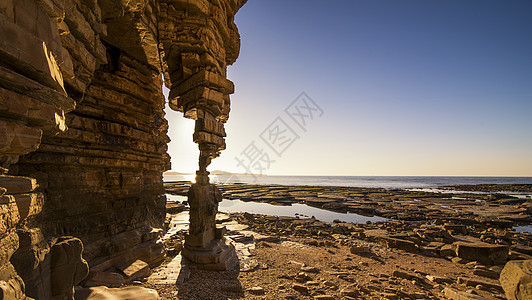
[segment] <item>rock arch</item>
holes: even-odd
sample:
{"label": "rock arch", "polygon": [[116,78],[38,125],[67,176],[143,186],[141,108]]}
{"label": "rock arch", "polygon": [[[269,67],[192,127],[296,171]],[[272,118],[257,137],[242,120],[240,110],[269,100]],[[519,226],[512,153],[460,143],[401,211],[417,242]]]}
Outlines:
{"label": "rock arch", "polygon": [[223,124],[227,121],[233,84],[226,78],[226,67],[237,59],[240,43],[239,36],[233,17],[246,0],[147,0],[127,1],[105,0],[8,0],[0,2],[0,289],[5,299],[22,299],[26,296],[41,299],[71,295],[73,286],[86,276],[88,266],[97,270],[140,258],[149,263],[156,263],[164,257],[164,249],[157,241],[165,215],[165,199],[161,173],[169,168],[167,123],[164,117],[161,73],[170,92],[170,106],[197,121],[193,139],[200,146],[201,170],[225,148]]}

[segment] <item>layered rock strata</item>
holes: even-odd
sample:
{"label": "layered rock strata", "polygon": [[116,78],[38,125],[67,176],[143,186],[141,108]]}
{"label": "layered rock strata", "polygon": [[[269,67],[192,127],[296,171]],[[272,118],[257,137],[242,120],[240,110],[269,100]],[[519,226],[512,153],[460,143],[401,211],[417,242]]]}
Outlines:
{"label": "layered rock strata", "polygon": [[[229,95],[234,92],[233,83],[226,79],[227,67],[236,60],[240,47],[238,34],[232,18],[244,1],[227,1],[214,4],[188,2],[178,6],[170,4],[161,6],[163,18],[159,22],[159,29],[161,44],[164,50],[161,58],[166,85],[170,88],[169,101],[173,109],[183,112],[185,117],[195,119],[194,142],[198,144],[200,152],[196,181],[188,193],[191,214],[189,234],[185,240],[184,256],[202,268],[211,269],[226,269],[234,267],[236,257],[233,246],[223,239],[223,228],[216,228],[215,217],[221,195],[214,185],[209,184],[207,168],[212,159],[216,158],[225,147],[224,137],[226,136],[224,125],[228,118],[230,103]],[[183,10],[187,12],[186,16],[182,14]],[[179,18],[183,22],[174,22]]]}
{"label": "layered rock strata", "polygon": [[171,90],[170,106],[185,113],[186,117],[197,119],[194,139],[200,146],[204,167],[225,148],[223,125],[229,114],[229,95],[233,90],[233,84],[226,79],[226,67],[238,57],[239,36],[232,18],[245,1],[241,0],[206,1],[156,0],[130,1],[98,0],[4,0],[0,4],[0,291],[4,299],[73,297],[72,287],[85,278],[88,264],[95,271],[103,271],[140,260],[153,265],[164,258],[164,248],[158,241],[165,213],[165,199],[161,173],[169,168],[167,122],[164,118],[163,81]]}

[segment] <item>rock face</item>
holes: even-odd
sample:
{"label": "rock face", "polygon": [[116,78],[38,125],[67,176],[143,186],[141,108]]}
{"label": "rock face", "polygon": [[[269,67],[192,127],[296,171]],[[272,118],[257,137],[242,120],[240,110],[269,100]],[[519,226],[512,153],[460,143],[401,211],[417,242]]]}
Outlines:
{"label": "rock face", "polygon": [[8,299],[72,297],[73,287],[87,276],[87,261],[93,271],[98,272],[140,260],[152,265],[164,259],[164,248],[157,241],[165,214],[165,199],[161,173],[169,168],[167,122],[164,117],[163,81],[170,90],[170,106],[197,121],[193,139],[200,145],[200,160],[204,167],[225,148],[223,123],[227,120],[233,84],[226,79],[226,67],[237,59],[240,43],[233,17],[246,0],[155,0],[133,1],[95,0],[3,0],[0,4],[0,291]]}
{"label": "rock face", "polygon": [[506,294],[506,297],[511,300],[517,300],[532,299],[532,260],[519,260],[517,261],[511,261],[506,264],[500,276],[499,280]]}

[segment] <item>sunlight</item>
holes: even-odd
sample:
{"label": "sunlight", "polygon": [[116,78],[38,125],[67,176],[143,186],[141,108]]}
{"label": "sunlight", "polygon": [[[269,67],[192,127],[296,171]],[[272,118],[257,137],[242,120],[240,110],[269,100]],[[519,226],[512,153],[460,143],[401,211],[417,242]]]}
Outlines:
{"label": "sunlight", "polygon": [[181,176],[185,179],[183,180],[189,181],[193,183],[195,183],[195,176],[197,175],[193,174],[185,174]]}
{"label": "sunlight", "polygon": [[[170,154],[171,158],[172,171],[183,173],[195,174],[195,172],[198,168],[198,161],[199,153],[198,146],[193,141],[192,137],[194,130],[195,123],[194,120],[184,118],[182,113],[173,110],[166,104],[165,108],[166,118],[169,124],[168,135],[171,141],[168,144],[168,153]],[[165,87],[162,88],[166,99],[168,99],[169,90]],[[195,181],[193,177],[191,181]],[[191,175],[190,176],[195,177],[195,175]]]}

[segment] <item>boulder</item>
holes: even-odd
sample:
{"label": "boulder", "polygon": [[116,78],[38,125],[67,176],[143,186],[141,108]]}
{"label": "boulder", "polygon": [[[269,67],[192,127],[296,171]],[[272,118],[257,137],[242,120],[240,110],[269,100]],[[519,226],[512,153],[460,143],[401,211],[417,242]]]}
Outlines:
{"label": "boulder", "polygon": [[453,248],[455,251],[456,256],[470,261],[476,261],[482,264],[487,265],[495,265],[504,264],[508,258],[509,248],[508,246],[483,243],[454,242],[453,244]]}
{"label": "boulder", "polygon": [[78,238],[72,237],[60,237],[53,245],[51,249],[51,282],[52,294],[53,296],[64,295],[69,295],[73,292],[73,287],[83,280],[88,274],[89,269],[86,261],[82,258],[83,246],[82,242]]}
{"label": "boulder", "polygon": [[526,260],[524,261],[511,261],[506,264],[500,275],[499,281],[505,292],[506,296],[509,300],[517,300],[532,299],[532,260]]}
{"label": "boulder", "polygon": [[87,288],[76,288],[75,297],[76,300],[118,300],[122,299],[137,300],[157,300],[161,299],[158,294],[155,290],[142,287],[135,286],[131,286],[120,288],[109,288],[102,286],[97,287]]}

